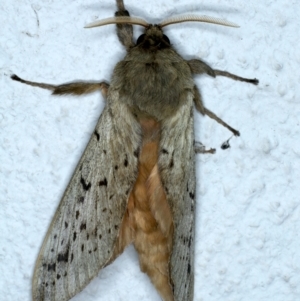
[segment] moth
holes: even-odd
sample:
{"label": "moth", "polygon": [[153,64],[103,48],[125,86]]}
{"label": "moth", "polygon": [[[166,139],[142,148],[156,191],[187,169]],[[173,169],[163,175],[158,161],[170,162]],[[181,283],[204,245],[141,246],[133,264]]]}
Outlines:
{"label": "moth", "polygon": [[[53,95],[63,95],[67,94],[80,95],[100,90],[106,99],[106,105],[99,119],[98,123],[66,189],[48,230],[37,259],[34,271],[32,286],[32,297],[34,301],[67,301],[82,290],[103,268],[111,263],[129,244],[133,244],[139,256],[141,270],[147,273],[164,301],[193,301],[194,267],[195,158],[195,153],[215,152],[213,149],[207,150],[194,141],[193,109],[216,120],[238,136],[239,132],[231,127],[203,105],[201,97],[192,77],[197,74],[207,74],[212,77],[223,76],[257,85],[259,80],[243,78],[225,71],[215,70],[199,59],[186,60],[180,56],[172,46],[170,40],[163,32],[164,26],[187,21],[199,21],[234,27],[234,23],[210,17],[189,15],[181,17],[173,17],[155,25],[149,24],[142,19],[130,16],[124,5],[123,0],[117,0],[117,11],[114,17],[92,23],[88,27],[117,24],[117,34],[120,41],[127,51],[124,59],[115,66],[110,84],[103,82],[75,82],[59,85],[55,85],[33,82],[22,79],[16,75],[12,75],[12,79],[27,84],[51,90]],[[139,25],[145,28],[144,33],[134,42],[132,25]]]}

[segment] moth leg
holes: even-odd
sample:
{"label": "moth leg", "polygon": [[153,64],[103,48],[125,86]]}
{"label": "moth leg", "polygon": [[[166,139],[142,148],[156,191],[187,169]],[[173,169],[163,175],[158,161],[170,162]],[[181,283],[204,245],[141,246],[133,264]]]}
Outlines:
{"label": "moth leg", "polygon": [[191,59],[193,60],[188,60],[187,62],[191,69],[191,72],[194,74],[201,74],[205,73],[212,77],[216,77],[214,70],[208,65],[202,61],[198,59]]}
{"label": "moth leg", "polygon": [[258,86],[259,80],[255,78],[253,79],[244,78],[228,72],[227,71],[217,70],[215,69],[214,71],[216,76],[221,76],[228,77],[234,80],[250,83]]}
{"label": "moth leg", "polygon": [[43,83],[39,83],[25,80],[21,78],[14,74],[14,75],[11,76],[11,79],[18,81],[25,84],[38,87],[52,91],[52,95],[64,95],[68,94],[75,95],[82,95],[92,93],[100,89],[104,96],[106,96],[109,86],[109,84],[105,82],[75,82],[59,85],[54,85]]}
{"label": "moth leg", "polygon": [[205,109],[203,104],[202,97],[197,86],[195,84],[194,86],[194,102],[196,110],[204,116],[205,114]]}
{"label": "moth leg", "polygon": [[194,143],[194,150],[196,154],[208,154],[206,153],[214,154],[216,151],[216,149],[210,148],[209,150],[205,150],[205,146],[200,142],[196,141]]}
{"label": "moth leg", "polygon": [[240,81],[251,83],[255,85],[259,84],[259,80],[255,78],[253,79],[244,78],[228,72],[226,71],[219,70],[213,69],[208,65],[202,61],[198,59],[194,59],[187,61],[190,67],[193,74],[201,74],[205,73],[213,77],[219,76],[223,76],[228,77],[235,80]]}
{"label": "moth leg", "polygon": [[204,107],[201,96],[197,87],[198,86],[194,86],[194,103],[197,110],[198,111],[203,115],[207,115],[208,116],[216,121],[221,124],[228,129],[236,136],[240,136],[240,135],[239,131],[236,130],[230,126],[221,119],[215,114],[206,108]]}
{"label": "moth leg", "polygon": [[208,116],[216,121],[221,124],[228,129],[236,136],[240,136],[240,135],[239,131],[236,130],[230,126],[221,119],[215,114],[211,111],[206,108],[204,108],[206,116],[207,114]]}
{"label": "moth leg", "polygon": [[[128,50],[136,45],[134,43],[133,40],[133,26],[129,24],[117,24],[117,33],[119,40],[126,48]],[[123,0],[117,0],[117,6],[118,10],[115,14],[116,17],[121,16],[130,16],[129,12],[126,10],[124,5]]]}

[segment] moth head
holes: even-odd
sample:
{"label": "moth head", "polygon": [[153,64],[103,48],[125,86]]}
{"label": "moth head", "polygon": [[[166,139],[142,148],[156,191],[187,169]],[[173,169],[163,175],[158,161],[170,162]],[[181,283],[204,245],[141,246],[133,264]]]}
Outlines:
{"label": "moth head", "polygon": [[240,27],[234,23],[222,19],[211,17],[206,16],[186,15],[183,16],[177,16],[169,18],[165,20],[159,24],[150,24],[141,18],[124,16],[120,17],[114,17],[96,21],[85,26],[85,28],[89,28],[107,25],[110,24],[122,24],[139,25],[145,27],[145,33],[140,36],[137,41],[137,45],[144,46],[148,48],[155,47],[164,48],[170,46],[170,42],[167,36],[163,34],[163,27],[173,24],[187,22],[203,22],[232,27]]}
{"label": "moth head", "polygon": [[147,49],[161,49],[170,47],[170,41],[168,37],[164,34],[163,35],[162,27],[159,25],[153,25],[149,24],[147,28],[145,29],[145,33],[139,36],[136,43],[137,46]]}

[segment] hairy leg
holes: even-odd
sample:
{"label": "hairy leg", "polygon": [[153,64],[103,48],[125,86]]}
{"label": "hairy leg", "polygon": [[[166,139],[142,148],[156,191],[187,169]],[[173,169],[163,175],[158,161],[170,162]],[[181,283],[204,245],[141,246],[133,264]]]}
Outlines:
{"label": "hairy leg", "polygon": [[217,116],[216,114],[204,107],[201,96],[197,87],[195,85],[194,87],[194,102],[196,110],[202,114],[202,115],[206,115],[213,119],[228,129],[236,136],[240,136],[240,135],[239,131],[236,130],[230,126]]}
{"label": "hairy leg", "polygon": [[10,77],[14,80],[29,85],[45,89],[52,91],[53,96],[54,95],[64,95],[69,94],[74,95],[78,95],[78,96],[95,92],[96,91],[101,90],[101,91],[105,97],[106,97],[109,86],[109,84],[105,82],[84,82],[84,81],[68,83],[60,85],[54,85],[43,83],[39,83],[25,80],[14,74]]}
{"label": "hairy leg", "polygon": [[217,70],[212,68],[204,62],[198,59],[193,59],[186,62],[190,65],[190,67],[193,74],[201,74],[205,73],[212,77],[221,76],[228,77],[234,80],[246,82],[256,85],[259,83],[259,80],[255,78],[253,79],[244,78],[228,72],[227,71]]}

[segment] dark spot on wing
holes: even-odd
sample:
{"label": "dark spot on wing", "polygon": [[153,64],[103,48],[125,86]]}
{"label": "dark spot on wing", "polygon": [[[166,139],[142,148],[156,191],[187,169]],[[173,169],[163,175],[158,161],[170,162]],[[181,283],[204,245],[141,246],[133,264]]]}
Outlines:
{"label": "dark spot on wing", "polygon": [[103,152],[106,156],[107,152],[106,149],[105,151],[104,149]]}
{"label": "dark spot on wing", "polygon": [[54,264],[48,264],[48,271],[55,271],[56,269],[56,263],[52,263]]}
{"label": "dark spot on wing", "polygon": [[54,282],[53,280],[52,285],[55,286],[55,281]]}
{"label": "dark spot on wing", "polygon": [[163,148],[161,152],[164,154],[169,154],[168,150],[164,149]]}
{"label": "dark spot on wing", "polygon": [[111,233],[111,229],[109,227],[108,231],[109,235]]}
{"label": "dark spot on wing", "polygon": [[105,178],[99,182],[99,186],[107,186],[107,179]]}
{"label": "dark spot on wing", "polygon": [[62,239],[61,244],[62,245],[63,245],[64,239]]}
{"label": "dark spot on wing", "polygon": [[80,226],[80,231],[85,230],[86,230],[86,223],[82,223]]}
{"label": "dark spot on wing", "polygon": [[61,275],[57,274],[57,279],[58,281],[61,277]]}
{"label": "dark spot on wing", "polygon": [[190,198],[194,200],[194,196],[195,197],[193,192],[189,192],[189,194]]}
{"label": "dark spot on wing", "polygon": [[65,222],[65,228],[68,228],[68,224],[69,223]]}
{"label": "dark spot on wing", "polygon": [[95,253],[97,251],[97,247],[95,247],[94,250]]}
{"label": "dark spot on wing", "polygon": [[112,199],[114,195],[110,195],[109,199],[111,200]]}
{"label": "dark spot on wing", "polygon": [[189,262],[187,270],[188,276],[191,272],[191,266]]}
{"label": "dark spot on wing", "polygon": [[181,236],[181,238],[183,242],[184,245],[187,245],[189,242],[189,238],[185,236]]}
{"label": "dark spot on wing", "polygon": [[95,129],[95,132],[94,133],[98,141],[100,140],[100,135]]}
{"label": "dark spot on wing", "polygon": [[84,244],[82,244],[81,247],[82,253],[84,250]]}
{"label": "dark spot on wing", "polygon": [[100,233],[99,237],[100,241],[102,239],[102,235]]}
{"label": "dark spot on wing", "polygon": [[105,208],[101,211],[104,212],[108,211],[107,210],[107,208]]}
{"label": "dark spot on wing", "polygon": [[89,250],[88,253],[91,254],[92,252],[92,250]]}
{"label": "dark spot on wing", "polygon": [[174,167],[174,163],[173,156],[169,165],[169,168],[173,168]]}
{"label": "dark spot on wing", "polygon": [[54,239],[58,238],[57,237],[56,233],[54,236]]}
{"label": "dark spot on wing", "polygon": [[82,176],[80,181],[84,190],[87,191],[90,189],[91,185],[91,183],[86,183],[83,177]]}
{"label": "dark spot on wing", "polygon": [[71,255],[71,259],[70,261],[72,264],[72,262],[74,258],[73,252]]}
{"label": "dark spot on wing", "polygon": [[75,241],[77,236],[77,233],[75,231],[73,234],[73,241]]}
{"label": "dark spot on wing", "polygon": [[61,261],[68,262],[69,251],[69,247],[68,246],[65,252],[66,253],[62,253],[58,254],[57,261],[58,262],[63,262]]}
{"label": "dark spot on wing", "polygon": [[77,209],[76,214],[76,219],[78,219],[79,215],[79,211]]}
{"label": "dark spot on wing", "polygon": [[138,147],[134,152],[135,153],[133,153],[136,158],[138,158],[140,150]]}
{"label": "dark spot on wing", "polygon": [[128,165],[128,160],[126,155],[126,158],[124,160],[124,166],[127,167]]}
{"label": "dark spot on wing", "polygon": [[54,249],[52,247],[51,252],[54,252]]}
{"label": "dark spot on wing", "polygon": [[78,203],[84,203],[84,197],[82,195],[80,198],[79,196]]}
{"label": "dark spot on wing", "polygon": [[65,272],[64,275],[65,278],[67,276],[67,272]]}
{"label": "dark spot on wing", "polygon": [[89,240],[89,234],[87,232],[87,240]]}
{"label": "dark spot on wing", "polygon": [[114,169],[115,167],[115,170],[118,170],[118,165],[115,165]]}
{"label": "dark spot on wing", "polygon": [[97,236],[97,228],[95,228],[93,232],[94,236]]}

